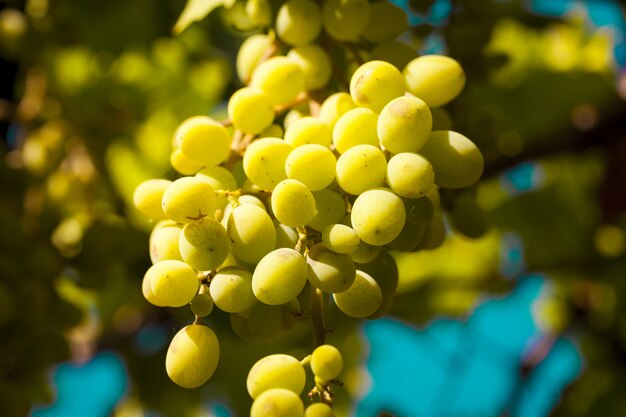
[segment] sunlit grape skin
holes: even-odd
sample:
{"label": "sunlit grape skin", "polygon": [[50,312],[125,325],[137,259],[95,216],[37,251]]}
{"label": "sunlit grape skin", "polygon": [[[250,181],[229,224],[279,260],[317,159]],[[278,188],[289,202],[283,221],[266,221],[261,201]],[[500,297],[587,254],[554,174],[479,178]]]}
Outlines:
{"label": "sunlit grape skin", "polygon": [[372,245],[384,245],[394,240],[399,234],[404,226],[406,215],[403,202],[400,198],[391,191],[386,189],[373,189],[362,193],[354,202],[351,214],[351,219],[353,227],[359,236],[363,241]]}
{"label": "sunlit grape skin", "polygon": [[290,390],[297,394],[301,393],[304,387],[306,378],[305,372],[303,367],[297,359],[292,356],[284,354],[274,354],[264,357],[255,363],[248,374],[247,381],[247,387],[249,395],[254,399],[269,389],[282,388]]}
{"label": "sunlit grape skin", "polygon": [[179,223],[187,223],[211,214],[215,207],[215,193],[212,187],[207,183],[194,177],[182,177],[170,184],[163,194],[162,203],[164,213],[171,219]]}
{"label": "sunlit grape skin", "polygon": [[405,81],[401,72],[395,66],[383,61],[370,61],[360,66],[352,76],[350,83],[350,94],[355,103],[360,106],[366,107],[378,114],[388,102],[395,98],[403,95],[406,90]]}
{"label": "sunlit grape skin", "polygon": [[252,285],[255,296],[263,303],[271,305],[277,305],[287,303],[296,297],[304,287],[307,279],[307,266],[306,261],[302,255],[296,250],[287,248],[281,248],[273,251],[266,255],[258,264],[253,274]]}
{"label": "sunlit grape skin", "polygon": [[225,127],[221,124],[206,116],[194,116],[187,119],[180,124],[175,133],[175,141],[178,145],[185,156],[201,166],[217,165],[226,160],[230,152],[230,148],[231,138]]}
{"label": "sunlit grape skin", "polygon": [[166,369],[169,377],[178,385],[184,388],[195,388],[205,383],[213,374],[217,366],[220,354],[219,343],[215,333],[209,328],[205,326],[196,324],[192,324],[185,327],[176,334],[170,344],[167,352],[166,361]]}
{"label": "sunlit grape skin", "polygon": [[280,222],[290,227],[300,227],[305,225],[314,217],[316,208],[315,200],[310,190],[302,183],[293,179],[287,179],[279,183],[275,188],[271,197],[271,204],[273,213]]}
{"label": "sunlit grape skin", "polygon": [[280,388],[276,388],[264,392],[253,402],[250,413],[250,417],[304,417],[304,406],[299,396],[292,391]]}
{"label": "sunlit grape skin", "polygon": [[337,378],[343,369],[343,360],[341,354],[337,348],[329,344],[325,344],[317,347],[313,352],[311,358],[311,368],[315,376],[319,377],[327,381]]}
{"label": "sunlit grape skin", "polygon": [[287,43],[291,45],[301,45],[308,44],[317,38],[321,30],[322,25],[321,12],[318,5],[314,2],[310,0],[289,0],[283,4],[277,13],[275,25],[278,36]]}
{"label": "sunlit grape skin", "polygon": [[463,69],[457,61],[452,58],[440,55],[425,55],[415,59],[408,63],[403,72],[406,82],[408,90],[424,101],[431,107],[438,107],[446,104],[458,95],[465,85],[465,74]]}
{"label": "sunlit grape skin", "polygon": [[163,194],[167,188],[171,183],[171,181],[162,179],[150,179],[139,184],[136,188],[133,195],[133,202],[135,206],[141,213],[150,218],[156,220],[162,220],[168,218],[163,211],[161,202]]}
{"label": "sunlit grape skin", "polygon": [[190,266],[183,262],[175,260],[164,260],[155,264],[149,268],[144,279],[150,284],[150,291],[147,292],[152,296],[152,300],[148,300],[154,304],[173,307],[179,307],[189,303],[197,292],[199,286],[199,282],[194,271]]}
{"label": "sunlit grape skin", "polygon": [[377,126],[377,131],[381,144],[388,150],[393,153],[410,152],[418,152],[424,145],[428,139],[432,126],[432,115],[428,107],[425,102],[418,98],[410,96],[402,96],[392,100],[385,105],[379,115]]}
{"label": "sunlit grape skin", "polygon": [[228,103],[228,115],[234,126],[239,129],[244,133],[255,134],[259,133],[271,125],[274,119],[274,110],[269,98],[262,90],[248,87],[244,87],[233,94]]}
{"label": "sunlit grape skin", "polygon": [[357,269],[355,281],[348,290],[332,295],[338,308],[347,315],[354,318],[364,318],[374,313],[379,308],[382,303],[382,293],[380,288],[374,279],[369,275]]}

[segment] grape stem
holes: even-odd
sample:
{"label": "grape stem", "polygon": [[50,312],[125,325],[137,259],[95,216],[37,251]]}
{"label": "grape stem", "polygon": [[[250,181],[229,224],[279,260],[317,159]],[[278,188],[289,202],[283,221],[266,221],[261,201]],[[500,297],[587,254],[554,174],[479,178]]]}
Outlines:
{"label": "grape stem", "polygon": [[327,331],[324,321],[323,300],[323,292],[311,285],[311,319],[313,331],[313,335],[314,349],[324,344]]}

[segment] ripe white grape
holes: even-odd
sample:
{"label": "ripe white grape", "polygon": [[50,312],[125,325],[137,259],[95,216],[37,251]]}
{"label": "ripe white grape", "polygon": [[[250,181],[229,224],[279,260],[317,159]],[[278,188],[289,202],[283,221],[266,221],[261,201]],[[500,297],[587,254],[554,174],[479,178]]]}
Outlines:
{"label": "ripe white grape", "polygon": [[293,150],[286,159],[286,171],[288,178],[297,180],[304,184],[310,191],[317,191],[328,187],[335,179],[336,156],[326,147],[316,144],[307,144],[298,147]]}
{"label": "ripe white grape", "polygon": [[163,179],[149,179],[139,184],[135,190],[133,196],[133,201],[134,205],[141,213],[150,218],[156,220],[162,220],[168,218],[163,211],[161,202],[164,192],[171,183],[171,181]]}
{"label": "ripe white grape", "polygon": [[261,302],[254,305],[249,311],[249,315],[246,324],[251,336],[256,339],[271,341],[279,339],[287,333],[294,325],[300,310],[297,299],[294,299],[289,302],[279,305],[268,305]]}
{"label": "ripe white grape", "polygon": [[415,59],[408,63],[403,72],[406,82],[408,90],[416,96],[426,102],[429,107],[437,107],[445,105],[453,99],[460,93],[464,86],[466,77],[462,67],[457,61],[449,57],[438,55],[425,55]]}
{"label": "ripe white grape", "polygon": [[275,248],[294,248],[299,240],[299,236],[296,230],[281,223],[277,220],[275,220],[274,225],[276,233],[276,243]]}
{"label": "ripe white grape", "polygon": [[393,153],[410,152],[417,152],[424,144],[427,140],[432,128],[432,115],[426,103],[418,98],[411,96],[403,96],[390,101],[382,110],[378,119],[377,132],[382,145],[388,150]]}
{"label": "ripe white grape", "polygon": [[200,292],[192,299],[190,304],[193,314],[199,317],[204,317],[209,316],[213,309],[214,303],[209,293],[204,292]]}
{"label": "ripe white grape", "polygon": [[175,260],[164,260],[155,264],[148,269],[143,279],[150,283],[151,294],[154,304],[173,307],[180,307],[190,302],[198,291],[199,283],[195,272],[190,266],[183,262]]}
{"label": "ripe white grape", "polygon": [[434,184],[434,171],[432,166],[428,160],[416,153],[405,152],[396,154],[388,161],[387,168],[387,182],[392,190],[402,197],[413,198],[418,198],[427,194],[432,188]]}
{"label": "ripe white grape", "polygon": [[275,388],[264,392],[253,402],[250,413],[250,417],[304,417],[304,406],[302,401],[299,396],[290,390],[279,388]]}
{"label": "ripe white grape", "polygon": [[196,173],[203,168],[201,165],[195,162],[183,154],[183,152],[179,148],[175,148],[170,155],[170,163],[173,168],[179,173],[183,175],[192,175]]}
{"label": "ripe white grape", "polygon": [[328,125],[332,129],[339,118],[348,111],[355,108],[356,106],[351,97],[350,94],[343,92],[339,92],[331,95],[325,99],[320,108],[319,115],[319,119]]}
{"label": "ripe white grape", "polygon": [[321,31],[322,23],[321,12],[319,7],[314,1],[308,0],[289,0],[280,7],[277,13],[275,25],[276,32],[280,38],[288,44],[293,45],[301,45],[308,44],[315,40]]}
{"label": "ripe white grape", "polygon": [[378,44],[371,52],[370,59],[388,62],[400,70],[404,69],[408,63],[419,56],[415,48],[403,42],[394,40]]}
{"label": "ripe white grape", "polygon": [[359,195],[369,189],[385,185],[385,180],[387,168],[387,162],[383,153],[379,148],[371,145],[358,145],[349,149],[338,158],[336,168],[337,181],[341,188],[348,193],[355,195]]}
{"label": "ripe white grape", "polygon": [[295,148],[307,144],[318,144],[328,148],[331,144],[331,130],[325,123],[315,118],[309,116],[305,116],[294,122],[286,129],[284,139],[290,145]]}
{"label": "ripe white grape", "polygon": [[286,303],[294,299],[302,290],[307,280],[307,264],[305,258],[297,250],[286,248],[281,248],[273,251],[268,254],[259,262],[254,271],[252,281],[252,285],[254,293],[257,299],[266,304],[273,305],[277,305]]}
{"label": "ripe white grape", "polygon": [[308,226],[317,231],[322,231],[327,225],[337,223],[345,216],[346,210],[346,204],[342,195],[337,192],[330,189],[324,189],[313,193],[316,208],[314,217],[308,222]]}
{"label": "ripe white grape", "polygon": [[306,377],[305,371],[302,365],[297,359],[292,356],[284,354],[274,354],[265,357],[256,362],[249,371],[246,382],[248,391],[251,397],[255,399],[264,392],[270,389],[281,388],[287,389],[299,395],[302,391],[305,385]]}
{"label": "ripe white grape", "polygon": [[332,66],[330,58],[325,50],[316,44],[309,44],[295,47],[288,52],[287,57],[293,60],[302,69],[304,76],[304,86],[307,91],[315,90],[323,88],[331,78],[332,72]]}
{"label": "ripe white grape", "polygon": [[163,211],[169,218],[179,223],[188,223],[206,216],[212,214],[215,208],[216,200],[215,193],[212,187],[206,182],[193,177],[183,177],[178,179],[168,186],[163,195],[162,202]]}
{"label": "ripe white grape", "polygon": [[256,303],[256,299],[252,290],[252,273],[240,266],[230,266],[220,269],[211,281],[209,289],[212,298],[215,304],[220,310],[231,313],[240,313],[250,308]]}
{"label": "ripe white grape", "polygon": [[376,281],[369,275],[357,269],[355,281],[347,291],[332,295],[338,308],[347,315],[354,318],[364,318],[374,313],[382,303],[382,293],[380,288]]}
{"label": "ripe white grape", "polygon": [[186,157],[201,166],[218,165],[227,159],[230,153],[231,138],[225,127],[221,124],[206,116],[193,116],[183,121],[175,131],[175,142]]}
{"label": "ripe white grape", "polygon": [[369,61],[360,66],[353,74],[350,83],[350,94],[355,103],[359,106],[366,107],[378,114],[387,103],[397,97],[403,96],[406,90],[405,80],[400,70],[391,64],[383,61]]}
{"label": "ripe white grape", "polygon": [[271,125],[274,119],[274,110],[269,96],[263,91],[259,89],[250,87],[245,87],[236,91],[231,97],[228,103],[228,115],[234,126],[238,129],[245,133],[254,134],[259,133]]}
{"label": "ripe white grape", "polygon": [[328,248],[337,253],[346,254],[350,254],[356,251],[360,244],[360,240],[356,231],[347,225],[339,224],[330,224],[322,229],[322,241]]}
{"label": "ripe white grape", "polygon": [[325,0],[323,7],[323,26],[326,32],[332,37],[337,40],[344,41],[356,41],[366,28],[370,14],[370,3],[366,0]]}
{"label": "ripe white grape", "polygon": [[166,220],[158,223],[151,233],[149,241],[150,257],[153,264],[163,260],[171,259],[183,261],[179,250],[179,238],[182,226],[170,220]]}
{"label": "ripe white grape", "polygon": [[272,190],[281,181],[287,178],[285,170],[285,162],[292,149],[292,147],[282,139],[274,138],[261,138],[251,143],[248,147],[243,158],[243,166],[246,176],[255,184],[263,189]]}
{"label": "ripe white grape", "polygon": [[315,376],[327,381],[337,378],[343,369],[343,360],[341,354],[337,348],[329,344],[325,344],[317,347],[312,353],[310,365]]}
{"label": "ripe white grape", "polygon": [[332,251],[322,244],[316,244],[307,252],[307,262],[309,266],[308,277],[309,282],[317,288],[327,293],[338,293],[347,290],[352,284],[355,278],[356,268],[354,262],[350,256],[343,254],[339,254]]}
{"label": "ripe white grape", "polygon": [[367,108],[359,107],[345,112],[336,122],[333,129],[332,138],[335,148],[340,154],[355,146],[365,144],[375,146],[379,146],[379,139],[377,131],[378,116],[374,112]]}
{"label": "ripe white grape", "polygon": [[197,324],[193,324],[185,327],[176,334],[170,344],[167,352],[166,361],[166,369],[169,377],[178,385],[184,388],[195,388],[205,383],[213,374],[218,364],[220,351],[218,339],[213,331],[209,328],[205,326]]}
{"label": "ripe white grape", "polygon": [[232,252],[243,261],[254,264],[260,261],[262,257],[275,248],[276,238],[276,233],[274,225],[270,217],[267,212],[256,205],[250,204],[241,204],[232,210],[227,221],[227,234],[230,240]]}
{"label": "ripe white grape", "polygon": [[365,192],[358,196],[352,207],[351,216],[351,221],[354,229],[357,233],[361,240],[372,245],[384,245],[394,240],[400,233],[405,223],[406,215],[404,205],[401,199],[391,191],[386,189],[373,189]]}
{"label": "ripe white grape", "polygon": [[316,210],[315,200],[310,190],[302,182],[292,179],[287,179],[280,182],[272,192],[271,201],[272,212],[280,222],[290,227],[300,227],[305,225],[314,217]]}
{"label": "ripe white grape", "polygon": [[287,104],[294,100],[298,94],[304,90],[304,75],[301,69],[295,61],[283,56],[275,56],[259,64],[252,75],[251,86],[258,88],[264,91],[273,105],[282,105]]}
{"label": "ripe white grape", "polygon": [[335,417],[333,410],[328,404],[319,402],[308,405],[305,410],[304,417]]}
{"label": "ripe white grape", "polygon": [[179,250],[184,261],[193,268],[200,271],[207,271],[216,268],[226,260],[230,249],[229,241],[225,231],[221,224],[212,218],[207,217],[187,224],[183,228],[179,240]]}
{"label": "ripe white grape", "polygon": [[245,39],[238,51],[236,61],[236,69],[239,79],[246,84],[250,78],[260,59],[272,42],[269,36],[265,34],[255,34]]}

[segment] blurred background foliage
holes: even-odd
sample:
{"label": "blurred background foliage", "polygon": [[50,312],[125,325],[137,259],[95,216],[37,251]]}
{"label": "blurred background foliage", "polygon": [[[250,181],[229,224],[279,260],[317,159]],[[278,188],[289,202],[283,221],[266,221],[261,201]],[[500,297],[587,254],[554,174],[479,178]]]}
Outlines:
{"label": "blurred background foliage", "polygon": [[[188,311],[154,309],[142,298],[139,285],[149,264],[148,233],[151,226],[131,205],[135,185],[148,178],[176,178],[169,162],[172,132],[184,118],[201,113],[224,117],[224,99],[240,85],[233,71],[237,46],[254,31],[242,18],[240,1],[228,9],[215,2],[216,11],[173,36],[172,30],[185,5],[181,1],[115,0],[94,3],[80,0],[6,0],[0,3],[0,118],[3,142],[0,151],[0,341],[0,416],[45,415],[47,405],[58,401],[49,374],[56,363],[82,370],[112,358],[98,354],[111,351],[123,363],[118,395],[103,403],[103,411],[76,415],[165,416],[222,415],[221,403],[243,416],[250,405],[243,380],[251,364],[266,354],[297,348],[303,357],[311,341],[307,325],[297,326],[286,339],[276,343],[242,342],[231,332],[227,316],[214,313],[209,322],[217,329],[224,352],[217,374],[204,388],[188,392],[173,385],[164,373],[165,347],[176,330],[192,318]],[[400,288],[390,315],[423,329],[435,318],[468,319],[483,300],[509,294],[528,272],[539,273],[550,283],[534,303],[533,314],[543,334],[537,345],[565,336],[577,344],[585,365],[577,380],[567,388],[552,414],[559,416],[615,416],[626,414],[626,398],[621,391],[626,383],[626,153],[626,49],[624,7],[616,1],[412,0],[395,2],[410,11],[411,31],[401,39],[419,54],[443,52],[459,60],[467,72],[468,84],[459,98],[445,108],[444,119],[478,144],[486,158],[486,172],[480,183],[468,191],[442,193],[442,203],[449,214],[475,196],[483,220],[493,225],[486,235],[473,239],[459,232],[450,214],[445,218],[448,235],[441,247],[416,254],[395,253]],[[337,397],[341,411],[363,396],[363,363],[368,347],[358,323],[330,312],[331,342],[351,351],[345,389]],[[521,356],[516,372],[524,378],[538,363],[535,357]]]}

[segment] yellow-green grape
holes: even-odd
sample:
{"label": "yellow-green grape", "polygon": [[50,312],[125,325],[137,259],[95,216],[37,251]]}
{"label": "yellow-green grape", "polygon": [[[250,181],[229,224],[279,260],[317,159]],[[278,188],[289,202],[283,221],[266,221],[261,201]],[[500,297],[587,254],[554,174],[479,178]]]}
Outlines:
{"label": "yellow-green grape", "polygon": [[163,210],[167,217],[179,223],[188,223],[206,216],[212,214],[215,208],[216,200],[215,193],[212,187],[206,182],[193,177],[182,177],[171,183],[163,194],[162,203]]}
{"label": "yellow-green grape", "polygon": [[302,45],[311,43],[318,37],[322,26],[320,7],[313,1],[309,0],[288,0],[279,8],[276,18],[275,25],[275,29],[279,37],[285,42],[290,45]]}
{"label": "yellow-green grape", "polygon": [[[264,204],[260,199],[255,196],[247,194],[242,194],[237,199],[238,205],[250,204],[258,207],[265,211],[267,210]],[[228,224],[228,220],[232,211],[235,207],[230,203],[225,207],[222,220],[222,224],[226,229]]]}
{"label": "yellow-green grape", "polygon": [[307,406],[304,413],[304,417],[335,417],[335,413],[327,403],[317,402]]}
{"label": "yellow-green grape", "polygon": [[378,257],[381,252],[382,247],[368,244],[362,241],[356,251],[352,252],[350,255],[355,262],[361,264],[366,264],[372,261]]}
{"label": "yellow-green grape", "polygon": [[432,166],[429,161],[417,153],[403,152],[395,155],[388,161],[387,168],[387,182],[391,189],[399,195],[403,197],[412,198],[418,198],[426,195],[432,188],[434,184],[434,171]]}
{"label": "yellow-green grape", "polygon": [[373,313],[366,318],[371,319],[375,319],[384,316],[391,309],[398,284],[399,279],[398,268],[394,258],[386,251],[382,251],[375,259],[368,263],[359,265],[359,269],[372,277],[377,283],[381,289],[383,300],[379,308]]}
{"label": "yellow-green grape", "polygon": [[292,150],[287,158],[285,167],[288,178],[300,181],[311,191],[317,191],[327,187],[335,180],[335,175],[336,157],[328,148],[318,144],[306,144]]}
{"label": "yellow-green grape", "polygon": [[292,356],[285,354],[274,354],[262,358],[253,365],[248,374],[246,383],[248,392],[253,399],[255,399],[264,392],[271,389],[280,388],[287,389],[297,394],[301,393],[305,385],[306,380],[306,376],[304,368],[300,362]]}
{"label": "yellow-green grape", "polygon": [[251,21],[246,12],[244,1],[238,1],[231,4],[228,8],[224,7],[219,10],[222,19],[227,26],[237,32],[249,32],[259,27]]}
{"label": "yellow-green grape", "polygon": [[179,240],[179,249],[184,262],[193,268],[200,271],[207,271],[216,268],[226,260],[230,249],[229,241],[225,231],[221,224],[212,218],[207,217],[187,224],[183,228]]}
{"label": "yellow-green grape", "polygon": [[387,162],[383,153],[379,148],[371,145],[358,145],[349,149],[338,158],[336,166],[336,173],[337,181],[340,187],[349,194],[358,195],[369,189],[385,185],[385,180],[387,168]]}
{"label": "yellow-green grape", "polygon": [[133,196],[133,201],[134,205],[141,213],[150,218],[156,220],[162,220],[167,218],[164,212],[161,204],[163,195],[166,189],[172,182],[164,179],[149,179],[139,184],[135,190]]}
{"label": "yellow-green grape", "polygon": [[464,86],[466,78],[462,67],[457,61],[449,57],[438,55],[426,55],[417,58],[408,63],[403,72],[407,87],[409,91],[427,103],[428,107],[437,107],[445,105],[453,99],[460,93]]}
{"label": "yellow-green grape", "polygon": [[307,117],[303,117],[289,125],[285,132],[284,140],[294,148],[307,144],[318,144],[329,148],[331,144],[331,137],[332,133],[328,125],[318,119],[308,116]]}
{"label": "yellow-green grape", "polygon": [[415,199],[403,199],[406,213],[406,222],[415,225],[426,225],[432,220],[434,213],[434,205],[427,196]]}
{"label": "yellow-green grape", "polygon": [[319,119],[333,129],[338,119],[346,112],[355,108],[356,106],[349,93],[344,92],[339,92],[331,95],[324,101],[320,107],[319,114]]}
{"label": "yellow-green grape", "polygon": [[356,41],[366,28],[370,15],[370,5],[368,0],[325,0],[322,11],[323,17],[323,26],[326,32],[332,37],[337,40],[344,41]]}
{"label": "yellow-green grape", "polygon": [[197,324],[193,324],[185,327],[178,332],[174,337],[169,346],[166,357],[166,370],[168,375],[174,383],[184,388],[195,388],[205,383],[213,374],[219,361],[220,350],[218,340],[214,332],[207,326]]}
{"label": "yellow-green grape", "polygon": [[250,417],[304,417],[304,405],[298,394],[290,390],[279,388],[275,388],[264,392],[253,402],[250,413]]}
{"label": "yellow-green grape", "polygon": [[269,305],[262,303],[256,303],[249,311],[247,326],[253,338],[268,341],[276,340],[282,337],[294,326],[300,311],[299,305],[296,298],[287,303],[279,305]]}
{"label": "yellow-green grape", "polygon": [[287,178],[285,170],[285,162],[292,149],[292,147],[282,139],[274,138],[262,138],[251,143],[244,154],[243,159],[243,166],[246,176],[255,184],[263,189],[272,190],[278,183]]}
{"label": "yellow-green grape", "polygon": [[333,294],[334,301],[339,309],[345,314],[354,318],[364,318],[374,313],[382,305],[382,293],[380,288],[376,281],[369,275],[357,269],[355,281],[349,289],[341,293]]}
{"label": "yellow-green grape", "polygon": [[239,79],[244,83],[248,82],[253,72],[266,50],[273,42],[269,36],[264,34],[256,34],[247,38],[241,45],[238,51],[236,61],[236,69]]}
{"label": "yellow-green grape", "polygon": [[459,133],[452,131],[433,131],[429,137],[427,142],[420,150],[420,154],[430,161],[434,169],[435,175],[435,184],[441,187],[448,188],[462,188],[473,184],[479,179],[482,174],[484,166],[484,159],[479,149],[471,140]]}
{"label": "yellow-green grape", "polygon": [[[235,191],[238,187],[236,181],[232,173],[224,167],[218,166],[209,166],[204,168],[195,175],[196,178],[208,182],[214,190]],[[224,196],[216,195],[216,208],[223,210],[228,203],[228,199]]]}
{"label": "yellow-green grape", "polygon": [[338,293],[346,290],[351,286],[355,279],[356,269],[354,262],[350,256],[333,252],[322,244],[316,244],[307,252],[307,262],[309,266],[308,279],[311,284],[317,288],[327,293]]}
{"label": "yellow-green grape", "polygon": [[436,186],[431,189],[431,190],[426,196],[431,202],[435,210],[439,208],[441,204],[441,198],[438,187]]}
{"label": "yellow-green grape", "polygon": [[408,20],[405,11],[399,7],[386,1],[372,2],[370,8],[370,17],[366,28],[363,33],[363,37],[373,43],[378,43],[391,40],[396,38],[406,31],[408,27]]}
{"label": "yellow-green grape", "polygon": [[[229,320],[231,328],[236,335],[241,339],[247,341],[251,341],[259,339],[251,331],[248,325],[248,318],[236,313],[229,314]],[[274,306],[266,306],[269,307],[276,307]]]}
{"label": "yellow-green grape", "polygon": [[450,213],[450,217],[452,224],[457,231],[470,238],[478,238],[484,235],[489,229],[491,225],[488,215],[483,208],[479,206],[471,195],[463,194],[456,199]]}
{"label": "yellow-green grape", "polygon": [[245,87],[235,92],[228,101],[228,115],[234,126],[238,129],[245,133],[254,134],[259,133],[271,125],[274,119],[274,112],[272,104],[268,95],[263,91],[259,89],[250,87]]}
{"label": "yellow-green grape", "polygon": [[332,138],[335,148],[340,154],[355,146],[365,144],[375,146],[379,146],[379,140],[377,130],[378,117],[374,112],[369,109],[361,107],[346,111],[336,122],[332,134]]}
{"label": "yellow-green grape", "polygon": [[305,225],[314,217],[316,210],[315,200],[312,193],[302,182],[292,179],[287,179],[280,182],[273,191],[271,197],[271,203],[272,211],[277,219],[282,223],[290,227],[300,227]]}
{"label": "yellow-green grape", "polygon": [[256,205],[250,204],[241,204],[232,210],[227,221],[227,235],[230,241],[231,249],[234,254],[240,259],[248,263],[254,264],[260,261],[264,256],[275,248],[276,238],[276,234],[274,225],[268,213]]}
{"label": "yellow-green grape", "polygon": [[304,75],[301,69],[295,61],[283,56],[275,56],[259,64],[252,75],[251,86],[263,90],[267,95],[273,105],[283,105],[292,102],[300,92],[304,91]]}
{"label": "yellow-green grape", "polygon": [[452,119],[449,113],[443,108],[432,108],[431,112],[433,120],[433,124],[432,131],[439,130],[453,130],[453,124]]}
{"label": "yellow-green grape", "polygon": [[283,120],[283,127],[287,130],[296,122],[301,119],[309,116],[309,112],[294,108],[287,112]]}
{"label": "yellow-green grape", "polygon": [[307,266],[305,258],[299,252],[294,249],[286,248],[280,248],[271,252],[261,259],[254,271],[252,279],[252,286],[254,294],[258,300],[266,304],[273,305],[278,305],[286,303],[296,298],[303,288],[307,280]]}
{"label": "yellow-green grape", "polygon": [[278,124],[272,124],[261,132],[258,136],[262,138],[264,137],[283,138],[284,134],[284,131],[282,127]]}
{"label": "yellow-green grape", "polygon": [[387,245],[389,249],[397,251],[402,251],[406,252],[410,251],[414,251],[423,238],[426,229],[426,225],[416,225],[406,222],[399,235],[391,242]]}
{"label": "yellow-green grape", "polygon": [[354,252],[359,248],[360,240],[356,231],[347,225],[339,224],[330,224],[322,229],[322,241],[326,247],[337,253],[344,254],[350,254]]}
{"label": "yellow-green grape", "polygon": [[416,48],[400,41],[393,40],[382,43],[378,45],[371,51],[370,58],[373,60],[378,60],[388,62],[400,70],[404,69],[409,62],[418,56]]}
{"label": "yellow-green grape", "polygon": [[230,154],[231,137],[225,127],[221,124],[206,116],[195,116],[187,119],[181,123],[175,132],[175,142],[185,156],[194,162],[202,166],[217,165],[226,160]]}
{"label": "yellow-green grape", "polygon": [[150,303],[156,306],[161,307],[166,307],[167,305],[163,303],[163,301],[156,296],[152,290],[151,284],[151,280],[153,275],[146,273],[142,281],[142,293],[145,299]]}
{"label": "yellow-green grape", "polygon": [[303,72],[304,76],[304,86],[307,91],[320,89],[326,85],[330,79],[332,72],[332,67],[330,59],[327,52],[322,48],[315,44],[308,44],[295,47],[288,52],[287,57],[296,62]]}
{"label": "yellow-green grape", "polygon": [[353,74],[350,83],[350,93],[353,100],[358,106],[366,107],[377,113],[381,111],[386,104],[395,98],[403,96],[406,90],[405,81],[400,70],[391,64],[383,61],[370,61],[360,66]]}
{"label": "yellow-green grape", "polygon": [[352,225],[362,241],[370,244],[379,246],[387,244],[394,240],[400,233],[405,223],[406,214],[403,202],[396,194],[389,190],[385,189],[374,189],[366,191],[357,197],[352,207],[351,216]]}
{"label": "yellow-green grape", "polygon": [[332,380],[338,377],[342,370],[343,366],[343,360],[341,354],[337,348],[329,344],[325,344],[317,347],[313,352],[311,356],[310,366],[314,375],[326,381]]}
{"label": "yellow-green grape", "polygon": [[175,260],[164,260],[155,264],[148,269],[146,274],[149,278],[143,277],[150,283],[153,299],[158,305],[174,307],[180,307],[190,302],[196,294],[198,290],[199,284],[196,273],[190,266],[183,262]]}
{"label": "yellow-green grape", "polygon": [[411,96],[403,96],[390,101],[382,110],[378,119],[377,131],[381,144],[388,150],[393,153],[410,152],[417,152],[425,143],[428,139],[432,128],[432,115],[426,103],[418,98]]}
{"label": "yellow-green grape", "polygon": [[220,310],[231,313],[240,313],[250,308],[257,302],[252,290],[252,274],[244,268],[239,266],[229,266],[220,270],[213,278],[210,284],[209,291],[214,303]]}
{"label": "yellow-green grape", "polygon": [[202,292],[193,297],[190,305],[192,312],[195,316],[202,317],[208,316],[212,312],[214,304],[213,300],[208,292]]}
{"label": "yellow-green grape", "polygon": [[339,193],[329,189],[324,189],[313,193],[316,208],[315,215],[308,224],[309,227],[317,231],[322,231],[327,225],[337,223],[345,216],[346,210],[346,204],[342,195]]}
{"label": "yellow-green grape", "polygon": [[263,27],[271,25],[272,15],[272,8],[270,2],[267,0],[249,0],[246,2],[245,9],[246,13],[249,19],[255,24]]}
{"label": "yellow-green grape", "polygon": [[166,220],[158,223],[152,231],[149,239],[150,257],[153,264],[163,260],[182,260],[179,249],[179,238],[182,226],[170,220]]}
{"label": "yellow-green grape", "polygon": [[299,238],[298,234],[296,230],[281,223],[277,220],[275,220],[274,225],[276,233],[276,243],[275,248],[295,248]]}
{"label": "yellow-green grape", "polygon": [[178,149],[174,149],[170,155],[170,163],[173,168],[179,173],[183,175],[192,175],[196,173],[203,168],[201,165],[193,161],[183,154],[182,150]]}
{"label": "yellow-green grape", "polygon": [[421,250],[430,250],[435,249],[442,245],[446,236],[446,232],[444,220],[442,215],[437,209],[430,223],[427,224],[423,237],[416,249]]}

